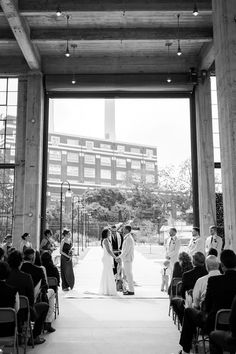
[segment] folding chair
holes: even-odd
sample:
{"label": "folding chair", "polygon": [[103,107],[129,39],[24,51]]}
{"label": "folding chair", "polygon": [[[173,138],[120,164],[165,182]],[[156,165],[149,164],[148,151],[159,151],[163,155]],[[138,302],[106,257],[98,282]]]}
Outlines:
{"label": "folding chair", "polygon": [[[215,322],[215,330],[223,330],[227,331],[230,329],[229,322],[230,315],[231,311],[231,309],[222,309],[217,312]],[[228,346],[227,350],[225,347],[224,349],[224,353],[236,354],[236,344],[231,344],[230,347],[231,347],[230,350]]]}
{"label": "folding chair", "polygon": [[19,353],[18,339],[17,324],[17,318],[15,309],[11,308],[0,308],[0,323],[1,325],[12,324],[14,327],[13,332],[14,333],[8,336],[0,337],[0,345],[5,346],[11,345],[13,344],[14,349],[14,353],[20,354]]}
{"label": "folding chair", "polygon": [[171,305],[173,298],[178,297],[177,288],[177,284],[181,282],[182,280],[182,278],[173,278],[170,285],[170,293],[169,297],[170,301],[168,314],[170,317],[171,311],[172,309],[172,316],[174,320],[174,315],[172,305]]}
{"label": "folding chair", "polygon": [[25,317],[25,312],[23,313],[24,319],[24,320],[21,330],[22,328],[21,336],[23,337],[24,341],[24,354],[26,353],[26,350],[29,336],[31,338],[32,346],[33,349],[34,347],[34,343],[32,327],[30,317],[30,310],[28,298],[26,296],[20,295],[20,307],[19,312],[20,310],[24,310],[26,311],[26,315]]}
{"label": "folding chair", "polygon": [[56,320],[56,316],[59,315],[59,305],[58,288],[58,281],[56,277],[48,277],[47,280],[48,280],[48,284],[49,288],[53,288],[55,292],[55,306],[54,310],[55,318]]}
{"label": "folding chair", "polygon": [[222,309],[217,312],[215,320],[215,330],[222,329],[223,326],[227,331],[229,328],[229,320],[231,309]]}

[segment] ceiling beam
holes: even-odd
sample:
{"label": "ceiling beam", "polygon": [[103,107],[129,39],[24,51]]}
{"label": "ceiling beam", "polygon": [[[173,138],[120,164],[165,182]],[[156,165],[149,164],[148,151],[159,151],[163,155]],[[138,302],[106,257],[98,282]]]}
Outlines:
{"label": "ceiling beam", "polygon": [[[145,40],[177,40],[177,28],[123,28],[89,29],[79,29],[75,28],[63,29],[59,29],[33,29],[31,32],[31,39],[36,42],[39,41],[53,41],[76,40]],[[181,28],[179,31],[179,39],[184,40],[204,42],[212,41],[213,35],[212,28]]]}
{"label": "ceiling beam", "polygon": [[27,64],[23,56],[0,56],[0,76],[5,76],[20,75],[29,71],[28,65]]}
{"label": "ceiling beam", "polygon": [[[68,40],[72,40],[76,41],[83,40],[89,41],[106,40],[155,40],[172,41],[177,40],[176,32],[178,31],[174,28],[125,28],[119,29],[115,28],[99,29],[80,29],[70,28],[68,29],[32,29],[30,35],[31,39],[34,43],[51,41],[58,42]],[[212,28],[181,28],[179,32],[179,40],[186,40],[190,42],[212,42],[213,35]],[[14,37],[11,31],[7,29],[3,29],[0,33],[0,42],[5,42],[13,40]]]}
{"label": "ceiling beam", "polygon": [[199,70],[209,70],[211,67],[215,59],[214,44],[212,40],[210,43],[206,43],[202,46],[199,57]]}
{"label": "ceiling beam", "polygon": [[41,70],[41,59],[36,47],[32,43],[30,39],[30,31],[28,26],[23,17],[19,13],[14,0],[0,0],[0,4],[9,24],[18,44],[30,69],[33,70]]}
{"label": "ceiling beam", "polygon": [[[19,8],[20,12],[23,14],[31,13],[32,15],[36,13],[45,12],[55,12],[59,4],[64,12],[96,11],[169,11],[174,11],[178,12],[187,11],[192,11],[194,2],[189,0],[145,0],[147,1],[139,0],[122,0],[124,1],[116,0],[82,0],[78,1],[72,0],[61,1],[55,0],[18,0]],[[198,5],[199,11],[211,11],[212,9],[211,0],[198,0]]]}
{"label": "ceiling beam", "polygon": [[46,91],[61,92],[65,91],[76,92],[89,92],[93,91],[98,93],[99,92],[113,91],[120,92],[146,92],[144,91],[153,92],[161,91],[176,92],[180,91],[183,92],[190,92],[193,88],[193,84],[188,73],[172,74],[172,83],[167,83],[166,79],[167,73],[163,74],[137,74],[135,75],[131,74],[121,75],[123,74],[115,75],[109,74],[91,75],[77,75],[76,78],[77,83],[72,86],[71,79],[71,75],[45,75]]}

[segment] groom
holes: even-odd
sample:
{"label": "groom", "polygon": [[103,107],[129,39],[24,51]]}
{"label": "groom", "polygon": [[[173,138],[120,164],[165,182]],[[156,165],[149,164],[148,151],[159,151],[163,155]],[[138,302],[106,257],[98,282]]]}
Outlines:
{"label": "groom", "polygon": [[115,259],[119,262],[123,261],[123,266],[124,274],[128,284],[128,290],[124,291],[123,295],[134,295],[133,272],[132,274],[132,264],[134,257],[134,242],[133,238],[131,234],[131,226],[127,225],[124,228],[124,238],[123,243],[122,250],[121,254]]}

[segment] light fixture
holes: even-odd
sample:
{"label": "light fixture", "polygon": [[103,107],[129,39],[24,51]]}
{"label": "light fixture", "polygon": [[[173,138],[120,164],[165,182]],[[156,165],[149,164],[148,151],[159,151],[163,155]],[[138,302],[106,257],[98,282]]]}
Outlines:
{"label": "light fixture", "polygon": [[[67,38],[67,43],[66,48],[65,55],[68,59],[70,57],[69,44],[68,40]],[[66,15],[67,26],[67,30],[69,26],[69,15]]]}
{"label": "light fixture", "polygon": [[194,16],[198,16],[199,12],[198,11],[197,2],[194,2],[193,13]]}
{"label": "light fixture", "polygon": [[56,13],[57,17],[60,17],[62,14],[61,8],[58,6],[57,5]]}
{"label": "light fixture", "polygon": [[179,22],[180,14],[177,15],[178,27],[177,35],[178,37],[178,44],[177,55],[180,56],[182,55],[181,46],[180,48],[180,43],[179,28]]}
{"label": "light fixture", "polygon": [[[168,41],[165,45],[167,46],[168,54],[168,63],[167,63],[169,66],[169,56],[170,46],[173,44],[169,42]],[[172,81],[169,71],[168,70],[167,78],[166,79],[167,83],[171,83]]]}
{"label": "light fixture", "polygon": [[65,54],[65,55],[68,59],[70,56],[70,54],[68,41],[67,39],[67,44]]}
{"label": "light fixture", "polygon": [[[74,66],[73,67],[73,71],[71,83],[74,85],[76,84],[76,77],[75,73]],[[77,47],[77,45],[75,44],[71,44],[71,46],[73,50],[73,57],[75,57],[75,50]],[[73,65],[75,64],[71,64]]]}

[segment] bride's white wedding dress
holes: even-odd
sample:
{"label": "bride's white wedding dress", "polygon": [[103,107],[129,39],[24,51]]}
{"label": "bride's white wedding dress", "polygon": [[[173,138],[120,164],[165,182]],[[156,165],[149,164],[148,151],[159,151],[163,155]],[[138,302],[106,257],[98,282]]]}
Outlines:
{"label": "bride's white wedding dress", "polygon": [[102,273],[99,290],[99,294],[106,295],[117,295],[115,279],[113,272],[113,257],[108,253],[104,243],[105,240],[103,240],[103,255],[102,259],[103,267]]}

